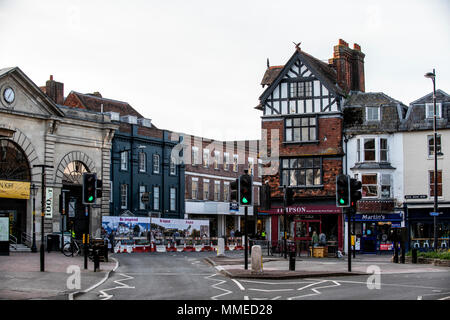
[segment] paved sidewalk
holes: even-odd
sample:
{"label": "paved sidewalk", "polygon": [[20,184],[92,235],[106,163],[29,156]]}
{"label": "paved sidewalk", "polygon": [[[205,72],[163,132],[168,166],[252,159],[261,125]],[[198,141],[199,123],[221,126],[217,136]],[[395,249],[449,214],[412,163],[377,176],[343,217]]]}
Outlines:
{"label": "paved sidewalk", "polygon": [[[0,300],[17,300],[40,299],[65,300],[69,298],[69,294],[89,289],[103,281],[116,266],[117,261],[110,254],[108,262],[100,262],[100,270],[94,271],[94,265],[92,261],[88,260],[88,270],[84,269],[84,256],[68,257],[59,252],[45,252],[45,272],[40,272],[40,253],[20,252],[11,252],[9,256],[0,256]],[[67,283],[70,276],[75,273],[66,273],[69,266],[79,267],[80,273],[80,289],[68,289]],[[75,283],[71,281],[68,283]]]}
{"label": "paved sidewalk", "polygon": [[442,267],[429,264],[411,264],[391,263],[391,255],[383,255],[379,256],[371,255],[359,255],[352,259],[351,268],[352,272],[348,272],[348,259],[296,257],[295,271],[289,271],[289,260],[279,256],[263,256],[263,273],[253,273],[251,267],[251,257],[249,254],[248,269],[245,270],[243,253],[242,256],[237,255],[208,257],[204,260],[213,265],[221,273],[231,278],[260,278],[265,279],[327,277],[345,276],[373,274],[375,270],[379,270],[381,274],[412,273],[433,272],[450,272],[449,267]]}

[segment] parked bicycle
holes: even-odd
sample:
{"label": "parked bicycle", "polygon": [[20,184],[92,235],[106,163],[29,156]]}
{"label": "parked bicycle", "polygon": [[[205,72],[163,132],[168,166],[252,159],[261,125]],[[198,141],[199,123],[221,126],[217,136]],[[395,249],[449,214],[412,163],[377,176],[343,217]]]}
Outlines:
{"label": "parked bicycle", "polygon": [[[82,243],[81,242],[76,240],[71,240],[73,241],[67,242],[65,243],[62,251],[65,256],[70,257],[76,256],[78,255],[82,255],[83,251],[81,247]],[[88,249],[88,257],[92,262],[93,258],[93,250]]]}

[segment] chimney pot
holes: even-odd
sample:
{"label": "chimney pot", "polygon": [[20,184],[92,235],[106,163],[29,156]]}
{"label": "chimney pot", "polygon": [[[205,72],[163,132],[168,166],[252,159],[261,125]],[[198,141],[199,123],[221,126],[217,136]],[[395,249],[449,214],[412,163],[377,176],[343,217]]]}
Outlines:
{"label": "chimney pot", "polygon": [[343,46],[348,47],[348,43],[343,40],[344,39],[339,39],[338,45],[342,45]]}
{"label": "chimney pot", "polygon": [[359,45],[356,43],[354,43],[354,48],[352,49],[359,51],[361,51],[361,49],[360,45]]}
{"label": "chimney pot", "polygon": [[50,75],[50,81],[53,81],[53,75]]}

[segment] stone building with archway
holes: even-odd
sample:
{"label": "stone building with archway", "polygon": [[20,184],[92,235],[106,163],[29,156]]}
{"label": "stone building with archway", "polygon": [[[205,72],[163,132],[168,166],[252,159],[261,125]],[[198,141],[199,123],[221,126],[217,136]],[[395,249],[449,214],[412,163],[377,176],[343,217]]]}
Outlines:
{"label": "stone building with archway", "polygon": [[[64,98],[63,84],[55,81],[50,77],[45,87],[39,87],[18,67],[0,69],[0,214],[10,216],[10,233],[16,241],[31,245],[34,225],[38,244],[41,237],[41,212],[45,213],[44,226],[44,234],[61,234],[61,230],[67,230],[72,221],[78,238],[89,230],[90,237],[99,237],[101,230],[101,217],[110,213],[110,175],[111,141],[118,126],[112,122],[109,115],[82,109],[69,108],[62,105]],[[96,172],[98,179],[103,180],[102,197],[87,211],[81,202],[82,176],[83,172]],[[66,190],[66,207],[65,218],[62,217],[59,199],[62,190]],[[30,190],[33,185],[39,189],[34,197],[36,218],[33,224],[33,197]],[[43,169],[38,165],[45,165],[45,192],[42,198],[42,185]],[[44,207],[42,211],[41,199],[44,199]]]}

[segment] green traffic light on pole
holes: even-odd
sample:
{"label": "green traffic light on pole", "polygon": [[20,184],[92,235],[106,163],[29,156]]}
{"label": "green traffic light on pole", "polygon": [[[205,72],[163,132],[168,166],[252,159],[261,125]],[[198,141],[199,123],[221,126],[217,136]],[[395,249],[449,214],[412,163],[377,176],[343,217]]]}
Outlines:
{"label": "green traffic light on pole", "polygon": [[242,200],[243,203],[248,203],[248,200],[244,197]]}

